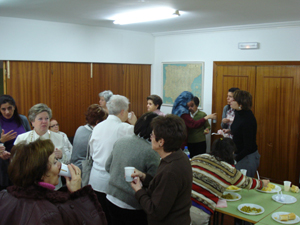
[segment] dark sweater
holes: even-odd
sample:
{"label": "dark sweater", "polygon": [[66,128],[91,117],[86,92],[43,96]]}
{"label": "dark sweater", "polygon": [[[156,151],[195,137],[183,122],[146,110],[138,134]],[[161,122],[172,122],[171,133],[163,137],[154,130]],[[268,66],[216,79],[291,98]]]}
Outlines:
{"label": "dark sweater", "polygon": [[143,209],[147,213],[148,223],[150,225],[190,225],[190,216],[189,212],[191,205],[192,172],[190,162],[187,156],[180,150],[179,150],[162,159],[155,176],[151,181],[152,176],[147,174],[143,185],[147,186],[148,181],[151,180],[147,190],[143,188],[136,192],[135,196],[138,200]]}
{"label": "dark sweater", "polygon": [[255,118],[251,110],[241,110],[239,111],[235,111],[235,118],[231,126],[231,133],[233,136],[233,140],[237,148],[236,155],[236,160],[237,162],[241,160],[246,156],[250,154],[255,152],[257,149],[256,139],[257,127],[257,123]]}

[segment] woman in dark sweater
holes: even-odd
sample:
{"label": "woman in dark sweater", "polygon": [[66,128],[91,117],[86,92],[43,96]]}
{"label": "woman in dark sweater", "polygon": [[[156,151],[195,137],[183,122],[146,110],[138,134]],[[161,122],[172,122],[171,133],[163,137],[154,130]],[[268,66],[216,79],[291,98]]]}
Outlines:
{"label": "woman in dark sweater", "polygon": [[226,130],[226,132],[230,132],[233,136],[233,140],[237,148],[235,160],[237,161],[236,168],[239,169],[247,169],[247,176],[254,177],[256,171],[259,165],[260,159],[260,154],[258,153],[256,141],[257,123],[255,118],[251,110],[252,104],[252,97],[250,93],[246,91],[236,90],[233,96],[234,100],[230,104],[231,108],[235,110],[235,118],[231,126],[231,131]]}

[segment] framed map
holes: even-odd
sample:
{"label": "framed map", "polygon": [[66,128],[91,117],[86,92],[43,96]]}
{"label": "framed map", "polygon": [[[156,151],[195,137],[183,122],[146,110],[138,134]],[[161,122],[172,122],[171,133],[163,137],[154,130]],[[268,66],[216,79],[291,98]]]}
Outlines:
{"label": "framed map", "polygon": [[168,62],[162,63],[163,85],[163,105],[172,106],[176,98],[184,91],[189,91],[193,93],[193,95],[199,97],[200,103],[199,108],[203,110],[203,82],[204,62]]}

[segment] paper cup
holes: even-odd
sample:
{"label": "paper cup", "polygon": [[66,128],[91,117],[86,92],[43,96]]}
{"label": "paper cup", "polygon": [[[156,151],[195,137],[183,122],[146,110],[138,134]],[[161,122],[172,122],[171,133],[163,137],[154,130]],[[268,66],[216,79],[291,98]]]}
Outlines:
{"label": "paper cup", "polygon": [[62,176],[71,177],[71,175],[67,165],[65,164],[61,164],[61,169],[59,173],[59,176]]}
{"label": "paper cup", "polygon": [[284,191],[289,191],[290,190],[291,182],[289,181],[284,181]]}
{"label": "paper cup", "polygon": [[125,180],[128,182],[132,182],[133,180],[133,178],[131,176],[134,172],[135,167],[124,167],[125,173]]}
{"label": "paper cup", "polygon": [[240,171],[245,177],[247,173],[247,170],[245,169],[241,169]]}
{"label": "paper cup", "polygon": [[4,146],[4,143],[0,143],[0,146]]}
{"label": "paper cup", "polygon": [[130,111],[128,114],[128,119],[131,119],[132,115],[132,113]]}

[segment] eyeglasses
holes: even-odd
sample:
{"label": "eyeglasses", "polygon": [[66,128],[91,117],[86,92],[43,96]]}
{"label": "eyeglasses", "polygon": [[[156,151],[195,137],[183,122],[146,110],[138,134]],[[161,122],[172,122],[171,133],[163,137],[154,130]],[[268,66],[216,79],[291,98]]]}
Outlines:
{"label": "eyeglasses", "polygon": [[52,128],[56,126],[59,126],[59,124],[55,124],[49,127]]}

